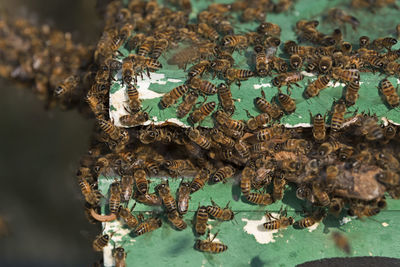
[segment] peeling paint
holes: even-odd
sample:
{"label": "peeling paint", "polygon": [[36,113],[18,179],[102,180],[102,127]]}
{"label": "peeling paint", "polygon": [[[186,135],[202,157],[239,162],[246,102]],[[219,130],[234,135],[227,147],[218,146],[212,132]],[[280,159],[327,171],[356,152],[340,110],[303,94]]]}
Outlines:
{"label": "peeling paint", "polygon": [[[265,215],[259,220],[250,220],[242,217],[242,221],[246,222],[246,224],[243,228],[245,232],[249,234],[254,236],[257,242],[261,244],[267,244],[275,241],[273,234],[278,232],[278,230],[266,230],[263,225],[265,223],[268,221]],[[277,217],[280,215],[277,213],[271,213],[273,217]]]}

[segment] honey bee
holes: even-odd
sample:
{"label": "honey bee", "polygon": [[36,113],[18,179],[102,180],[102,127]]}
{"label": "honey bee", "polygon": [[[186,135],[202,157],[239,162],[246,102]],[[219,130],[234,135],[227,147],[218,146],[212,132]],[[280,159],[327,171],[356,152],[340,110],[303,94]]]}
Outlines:
{"label": "honey bee", "polygon": [[[313,118],[313,131],[312,129],[314,140],[319,143],[320,143],[324,141],[326,137],[325,117],[324,115],[324,117],[320,114],[318,114],[314,117]],[[310,115],[313,116],[311,113],[310,111]]]}
{"label": "honey bee", "polygon": [[351,247],[349,242],[347,238],[343,235],[338,232],[333,232],[332,234],[332,238],[336,246],[337,247],[343,251],[347,254],[350,255],[351,253]]}
{"label": "honey bee", "polygon": [[[286,79],[290,79],[294,78],[294,75],[290,75],[293,73],[288,73],[287,70],[288,70],[288,66],[285,60],[284,60],[279,57],[273,56],[271,59],[271,64],[272,68],[278,72],[278,73],[282,73],[277,77],[283,77],[281,78],[284,82],[283,81],[284,84]],[[283,78],[284,75],[286,77],[284,78]]]}
{"label": "honey bee", "polygon": [[120,205],[119,211],[119,215],[124,221],[129,228],[134,229],[138,226],[140,222],[139,221],[132,213],[133,210],[136,204],[137,203],[135,203],[130,210],[128,208],[124,208],[121,206]]}
{"label": "honey bee", "polygon": [[163,202],[164,206],[166,209],[167,213],[171,213],[177,210],[177,207],[176,202],[173,196],[171,195],[168,180],[167,183],[162,183],[157,186],[156,189],[159,195]]}
{"label": "honey bee", "polygon": [[285,171],[295,173],[299,172],[302,168],[302,166],[301,162],[296,161],[288,158],[289,159],[284,159],[277,162],[277,164],[280,168],[281,169]]}
{"label": "honey bee", "polygon": [[312,185],[312,192],[320,205],[324,207],[329,205],[330,203],[330,199],[328,193],[323,190],[321,185],[315,182]]}
{"label": "honey bee", "polygon": [[272,22],[262,22],[257,29],[257,32],[263,35],[278,36],[280,36],[281,32],[281,29],[278,24],[270,23]]}
{"label": "honey bee", "polygon": [[231,60],[223,58],[219,58],[214,60],[210,63],[210,66],[214,72],[213,77],[213,79],[216,75],[216,73],[225,73],[227,69],[231,68],[234,60],[233,61],[233,57]]}
{"label": "honey bee", "polygon": [[205,183],[209,180],[210,172],[209,170],[205,169],[201,169],[196,175],[194,179],[192,181],[190,185],[191,193],[193,193],[199,190],[204,187]]}
{"label": "honey bee", "polygon": [[296,104],[295,100],[288,95],[283,93],[280,91],[279,91],[277,99],[279,103],[282,107],[285,112],[285,113],[289,114],[293,113],[296,109]]}
{"label": "honey bee", "polygon": [[384,48],[385,48],[390,51],[392,46],[395,46],[393,45],[397,44],[397,40],[395,38],[389,37],[385,37],[383,38],[379,38],[375,39],[372,43],[372,46],[377,50],[381,50]]}
{"label": "honey bee", "polygon": [[188,86],[193,89],[198,91],[204,94],[211,95],[216,94],[218,90],[217,87],[217,86],[206,80],[201,80],[201,79],[197,77],[192,77],[188,82]]}
{"label": "honey bee", "polygon": [[198,129],[191,128],[190,130],[189,128],[188,136],[190,140],[198,145],[202,148],[208,150],[211,148],[211,143],[209,139],[203,135],[202,135]]}
{"label": "honey bee", "polygon": [[329,211],[331,213],[337,217],[339,216],[341,212],[344,207],[344,202],[342,198],[332,198],[330,202]]}
{"label": "honey bee", "polygon": [[82,178],[79,178],[78,181],[80,188],[82,193],[85,198],[86,202],[93,206],[97,206],[98,205],[100,200],[101,194],[98,190],[94,189],[93,188],[86,179]]}
{"label": "honey bee", "polygon": [[368,48],[370,44],[370,38],[366,36],[361,36],[359,39],[359,44],[360,48]]}
{"label": "honey bee", "polygon": [[234,101],[232,97],[232,94],[230,89],[226,84],[222,83],[218,85],[218,93],[219,99],[223,109],[228,113],[231,114],[233,114],[235,110],[235,106]]}
{"label": "honey bee", "polygon": [[230,202],[228,202],[225,208],[221,208],[211,199],[212,206],[207,206],[207,211],[209,215],[217,219],[222,221],[226,221],[233,220],[234,216],[234,214],[232,210],[228,208]]}
{"label": "honey bee", "polygon": [[[279,217],[277,218],[273,217],[267,210],[265,216],[270,220],[262,225],[267,230],[273,230],[284,229],[291,225],[293,225],[294,221],[293,217],[289,216],[288,218],[287,215],[287,210],[282,211],[282,208],[279,213]],[[271,219],[276,219],[274,220]]]}
{"label": "honey bee", "polygon": [[301,228],[305,228],[310,227],[317,223],[321,222],[326,216],[326,212],[325,209],[319,208],[310,215],[312,216],[306,217],[298,221],[296,221],[296,224]]}
{"label": "honey bee", "polygon": [[226,181],[226,179],[230,178],[235,174],[235,170],[232,166],[228,165],[218,169],[216,173],[215,172],[212,178],[212,182],[215,183],[221,182],[221,181],[225,183]]}
{"label": "honey bee", "polygon": [[235,145],[235,141],[232,139],[226,136],[220,131],[216,129],[212,129],[211,132],[211,136],[214,141],[222,145],[223,146],[228,147],[232,147]]}
{"label": "honey bee", "polygon": [[181,85],[179,86],[174,88],[169,92],[164,95],[160,101],[160,103],[161,107],[165,109],[172,105],[176,103],[176,101],[180,98],[187,92],[188,92],[189,88],[187,85]]}
{"label": "honey bee", "polygon": [[378,125],[377,120],[373,117],[369,117],[365,119],[362,124],[361,129],[362,134],[366,136],[364,137],[369,141],[381,139],[384,137],[383,132],[380,126]]}
{"label": "honey bee", "polygon": [[94,95],[90,95],[88,94],[86,101],[88,104],[90,108],[96,117],[97,118],[104,119],[104,115],[106,112],[106,111],[105,107],[100,98],[99,98]]}
{"label": "honey bee", "polygon": [[161,219],[157,218],[149,218],[149,219],[143,222],[136,228],[134,232],[136,236],[139,236],[144,234],[155,230],[161,227],[162,226],[162,222]]}
{"label": "honey bee", "polygon": [[273,203],[274,202],[272,197],[270,194],[266,193],[267,194],[253,193],[249,193],[247,197],[247,200],[252,203],[260,205],[269,205]]}
{"label": "honey bee", "polygon": [[197,32],[203,37],[212,41],[217,41],[215,40],[219,39],[219,35],[217,31],[216,30],[205,23],[199,23],[197,28]]}
{"label": "honey bee", "polygon": [[360,79],[360,74],[358,69],[348,69],[344,70],[338,67],[334,67],[333,69],[332,67],[332,78],[336,80],[340,80],[346,82],[350,82],[359,81]]}
{"label": "honey bee", "polygon": [[204,61],[201,61],[197,64],[191,67],[188,74],[189,78],[197,77],[198,76],[202,76],[202,75],[207,68],[210,67],[210,61],[206,60],[202,60]]}
{"label": "honey bee", "polygon": [[226,70],[224,74],[224,79],[225,79],[227,84],[230,84],[235,81],[240,85],[240,81],[245,80],[246,80],[249,78],[254,76],[254,74],[252,71],[248,70],[238,69],[230,68]]}
{"label": "honey bee", "polygon": [[357,80],[353,82],[349,82],[349,83],[346,88],[345,101],[347,106],[349,106],[354,105],[357,100],[359,96],[358,92],[360,88],[360,84],[358,80]]}
{"label": "honey bee", "polygon": [[256,174],[253,168],[247,166],[243,169],[242,174],[240,185],[242,193],[246,198],[248,197],[251,191],[251,181]]}
{"label": "honey bee", "polygon": [[330,154],[340,149],[340,148],[344,145],[336,140],[332,139],[327,142],[322,143],[318,149],[318,154],[322,157]]}
{"label": "honey bee", "polygon": [[350,15],[346,12],[345,11],[338,8],[333,8],[329,10],[328,15],[328,19],[335,23],[340,24],[349,23],[353,29],[354,30],[356,30],[360,23],[358,19],[353,16]]}
{"label": "honey bee", "polygon": [[377,165],[383,168],[384,169],[390,169],[397,170],[399,167],[400,169],[400,164],[396,157],[389,151],[386,150],[388,149],[382,149],[384,150],[380,152],[375,154],[374,156],[376,160]]}
{"label": "honey bee", "polygon": [[254,7],[248,7],[244,9],[242,14],[241,19],[244,22],[246,22],[254,20],[261,22],[265,21],[266,17],[266,12],[262,9]]}
{"label": "honey bee", "polygon": [[390,75],[394,75],[400,73],[400,64],[394,61],[392,61],[387,64],[385,68],[385,72],[386,72]]}
{"label": "honey bee", "polygon": [[[132,80],[134,80],[133,76],[135,76],[134,67],[134,65],[130,57],[127,57],[123,59],[122,66],[122,81],[126,84],[131,84]],[[136,80],[136,77],[135,78]]]}
{"label": "honey bee", "polygon": [[255,175],[251,181],[251,186],[255,189],[257,190],[264,186],[266,186],[271,183],[272,178],[271,175],[270,177],[271,169],[267,169],[267,168],[263,166],[259,168],[256,171]]}
{"label": "honey bee", "polygon": [[116,214],[118,211],[120,205],[121,199],[121,188],[119,182],[115,182],[110,185],[110,188],[109,207],[110,212]]}
{"label": "honey bee", "polygon": [[345,102],[341,100],[335,104],[333,108],[334,110],[331,119],[331,130],[330,134],[336,134],[340,129],[344,121],[344,116],[346,112],[346,105],[343,103]]}
{"label": "honey bee", "polygon": [[250,157],[250,151],[248,145],[241,139],[239,139],[235,144],[234,146],[236,151],[237,151],[241,158],[242,158],[246,159]]}
{"label": "honey bee", "polygon": [[307,140],[303,139],[287,139],[284,143],[283,142],[282,149],[286,151],[291,151],[305,154],[311,150],[311,145]]}
{"label": "honey bee", "polygon": [[164,162],[165,169],[166,168],[167,168],[171,175],[176,175],[181,173],[181,172],[186,170],[187,171],[194,170],[195,168],[191,162],[189,161],[191,160],[168,160]]}
{"label": "honey bee", "polygon": [[281,127],[284,125],[274,125],[276,126],[271,126],[273,127],[263,129],[255,133],[256,137],[258,141],[268,141],[275,137],[276,136],[282,135],[284,131],[284,127]]}
{"label": "honey bee", "polygon": [[343,145],[340,149],[339,154],[339,159],[343,161],[345,161],[350,158],[353,154],[354,152],[354,148],[350,146]]}
{"label": "honey bee", "polygon": [[281,200],[283,197],[285,187],[286,183],[286,180],[283,178],[281,178],[275,177],[273,181],[273,190],[272,197],[274,201]]}
{"label": "honey bee", "polygon": [[272,119],[277,120],[279,120],[284,114],[282,110],[274,103],[269,103],[265,98],[265,94],[263,90],[261,91],[262,97],[257,97],[255,100],[255,104],[256,106],[261,112],[266,113],[270,115]]}
{"label": "honey bee", "polygon": [[183,102],[178,106],[177,111],[177,116],[178,118],[182,118],[188,114],[192,109],[196,102],[198,98],[198,94],[196,92],[192,91],[185,96]]}
{"label": "honey bee", "polygon": [[65,95],[66,93],[70,93],[69,94],[77,88],[80,82],[80,80],[79,76],[73,75],[64,79],[62,83],[54,90],[54,95],[58,97]]}
{"label": "honey bee", "polygon": [[154,37],[150,36],[149,36],[147,37],[146,37],[142,44],[139,47],[137,53],[137,55],[141,56],[145,56],[151,52],[155,43],[155,41]]}
{"label": "honey bee", "polygon": [[113,255],[115,262],[115,267],[126,267],[126,258],[127,254],[124,249],[125,248],[119,247],[118,248],[117,247],[113,253]]}
{"label": "honey bee", "polygon": [[137,194],[133,197],[139,202],[147,205],[158,206],[162,205],[162,201],[160,197],[157,195],[153,193],[151,194],[148,193],[144,194]]}
{"label": "honey bee", "polygon": [[169,41],[166,39],[163,38],[156,40],[154,46],[151,56],[151,58],[156,59],[158,59],[164,51],[168,48],[169,44]]}
{"label": "honey bee", "polygon": [[324,75],[317,78],[316,80],[309,84],[304,92],[305,96],[309,98],[316,96],[318,96],[321,90],[325,89],[327,87],[330,80],[330,78],[328,75]]}
{"label": "honey bee", "polygon": [[132,127],[139,125],[149,120],[149,114],[146,112],[139,112],[135,113],[127,115],[122,115],[119,119],[120,123],[125,126]]}
{"label": "honey bee", "polygon": [[103,234],[105,235],[101,235],[97,236],[95,240],[93,241],[92,246],[95,252],[101,252],[105,246],[107,246],[109,241],[111,238],[112,237],[107,234]]}
{"label": "honey bee", "polygon": [[395,172],[391,170],[385,170],[384,172],[380,173],[379,173],[374,177],[381,183],[391,186],[396,186],[400,184],[400,175]]}
{"label": "honey bee", "polygon": [[194,124],[199,122],[203,120],[209,115],[210,115],[213,110],[215,109],[216,105],[217,104],[213,101],[204,104],[197,109],[193,111],[194,112],[189,115],[189,120]]}
{"label": "honey bee", "polygon": [[297,70],[301,69],[301,68],[303,64],[303,59],[297,54],[292,54],[290,57],[289,62],[291,63],[289,63],[291,68],[296,71]]}
{"label": "honey bee", "polygon": [[218,233],[219,232],[217,232],[212,239],[210,236],[210,232],[208,231],[207,239],[205,240],[197,240],[195,244],[195,248],[200,251],[202,252],[215,253],[220,253],[226,251],[228,248],[228,246],[220,242],[213,242],[216,237]]}
{"label": "honey bee", "polygon": [[393,85],[388,79],[385,79],[381,81],[380,86],[380,91],[389,105],[393,108],[399,106],[400,100],[400,98],[398,94],[397,95],[397,90]]}
{"label": "honey bee", "polygon": [[389,123],[387,126],[381,125],[381,126],[383,129],[384,139],[383,143],[387,143],[391,140],[396,136],[396,132],[397,132],[396,128],[393,124]]}
{"label": "honey bee", "polygon": [[[251,118],[247,121],[247,127],[252,131],[263,126],[267,124],[271,121],[271,116],[267,113],[261,113],[255,117]],[[250,115],[248,111],[246,109],[246,112],[248,113],[248,117]]]}
{"label": "honey bee", "polygon": [[147,194],[148,190],[148,181],[146,177],[146,172],[142,169],[136,169],[134,173],[134,178],[137,190],[142,194]]}
{"label": "honey bee", "polygon": [[177,207],[179,214],[184,215],[182,214],[186,214],[188,210],[190,197],[191,189],[191,184],[184,182],[182,182],[178,190],[178,202]]}
{"label": "honey bee", "polygon": [[132,112],[138,112],[141,108],[141,101],[139,97],[139,94],[136,87],[134,85],[128,84],[127,89],[127,94],[129,101],[129,107]]}
{"label": "honey bee", "polygon": [[204,235],[206,231],[207,227],[208,217],[207,208],[204,206],[199,206],[196,213],[195,228],[196,234],[199,235]]}
{"label": "honey bee", "polygon": [[248,44],[248,40],[246,36],[242,35],[227,35],[223,37],[221,42],[223,47],[225,48],[229,48],[233,50],[237,48],[239,49],[243,49],[247,48]]}
{"label": "honey bee", "polygon": [[133,187],[134,181],[132,176],[130,175],[123,175],[121,179],[121,201],[123,202],[127,202],[131,199],[133,192]]}
{"label": "honey bee", "polygon": [[183,230],[187,228],[187,224],[186,223],[179,214],[178,211],[174,210],[175,211],[169,212],[167,213],[167,217],[168,219],[176,229],[181,230]]}
{"label": "honey bee", "polygon": [[348,42],[342,42],[341,45],[341,49],[344,55],[349,55],[351,53],[352,49],[352,45]]}

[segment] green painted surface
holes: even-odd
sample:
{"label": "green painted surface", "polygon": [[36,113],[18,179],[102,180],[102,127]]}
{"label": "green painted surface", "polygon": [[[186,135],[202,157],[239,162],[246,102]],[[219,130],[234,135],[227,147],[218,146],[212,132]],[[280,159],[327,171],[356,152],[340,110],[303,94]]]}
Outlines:
{"label": "green painted surface", "polygon": [[[361,21],[360,26],[355,33],[348,25],[341,29],[346,31],[344,39],[352,43],[354,49],[358,48],[358,36],[366,35],[372,39],[383,36],[395,36],[395,25],[399,22],[395,19],[399,11],[392,8],[383,8],[373,14],[363,10],[351,10],[344,4],[349,1],[297,1],[293,10],[288,13],[267,15],[267,21],[279,24],[282,29],[281,39],[282,43],[288,40],[296,40],[295,34],[292,29],[297,21],[301,19],[317,19],[321,22],[318,29],[327,34],[331,33],[334,27],[331,23],[323,20],[323,16],[330,8],[338,6],[357,17]],[[316,76],[306,78],[299,83],[301,87],[293,87],[291,96],[295,99],[297,107],[296,112],[281,119],[282,123],[293,125],[301,123],[310,123],[309,109],[315,114],[319,113],[324,114],[331,109],[333,101],[342,97],[344,84],[336,84],[323,90],[319,96],[307,100],[302,95],[309,81],[316,79]],[[385,117],[396,122],[400,122],[400,113],[398,109],[392,109],[387,107],[379,95],[377,87],[379,83],[385,76],[369,73],[361,73],[361,81],[360,96],[356,104],[348,109],[349,113],[357,110],[375,113],[380,117]],[[263,78],[255,77],[243,82],[240,88],[235,84],[231,84],[232,97],[239,100],[235,102],[236,110],[233,116],[234,119],[248,119],[244,110],[249,110],[252,115],[259,114],[253,103],[254,98],[261,95],[261,88],[265,91],[268,100],[272,99],[278,92],[276,87],[272,87],[271,82],[272,76]],[[166,62],[173,54],[174,50],[168,52],[160,58],[163,68],[156,73],[165,74],[164,78],[150,85],[149,90],[163,94],[171,90],[185,81],[187,76],[185,72],[174,65],[170,65]],[[149,109],[150,118],[157,117],[157,121],[164,121],[171,118],[176,118],[176,108],[181,103],[182,98],[174,105],[166,109],[160,109],[158,105],[160,98],[145,99],[142,106]],[[254,54],[250,46],[246,51],[234,52],[235,68],[254,70]],[[255,30],[259,24],[255,22],[247,23],[240,23],[237,14],[233,14],[234,26],[237,33]],[[192,1],[195,6],[193,14],[205,7],[209,2]],[[212,80],[212,75],[208,74],[203,77],[217,85],[224,81],[217,78]],[[213,123],[211,118],[206,118],[200,125],[212,127]],[[111,95],[120,89],[120,79],[111,88]],[[218,101],[217,95],[207,96],[207,101]],[[288,59],[288,55],[279,50],[278,55],[283,58]],[[398,82],[394,76],[388,79],[396,86]],[[177,83],[169,82],[168,79],[178,79],[183,82]],[[125,55],[130,54],[124,47],[119,50]],[[187,116],[180,120],[188,126]],[[400,42],[392,48],[400,48]],[[200,97],[198,102],[202,102],[204,98]],[[215,1],[226,3],[230,1]],[[284,93],[286,88],[282,87]]]}

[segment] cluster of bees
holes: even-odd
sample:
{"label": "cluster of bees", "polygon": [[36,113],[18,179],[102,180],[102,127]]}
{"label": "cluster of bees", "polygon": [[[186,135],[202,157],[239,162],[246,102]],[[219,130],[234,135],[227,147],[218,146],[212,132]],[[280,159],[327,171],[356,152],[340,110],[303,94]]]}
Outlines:
{"label": "cluster of bees", "polygon": [[[86,101],[97,121],[89,153],[82,158],[77,177],[85,202],[86,213],[90,222],[121,220],[130,228],[136,237],[160,228],[164,219],[179,231],[188,227],[184,217],[189,208],[190,196],[207,185],[238,179],[242,194],[247,202],[258,205],[268,205],[283,199],[286,185],[290,183],[297,188],[296,196],[317,208],[298,222],[281,210],[277,219],[267,212],[268,221],[264,226],[267,230],[286,228],[293,224],[305,229],[323,220],[328,213],[338,216],[346,208],[351,215],[362,217],[375,215],[386,207],[384,192],[396,199],[400,198],[399,154],[400,128],[390,122],[380,125],[376,115],[356,112],[349,118],[345,118],[348,107],[355,104],[359,96],[361,72],[380,72],[388,76],[400,74],[400,51],[391,49],[398,41],[393,37],[384,37],[371,40],[366,36],[360,37],[357,49],[343,39],[342,31],[338,28],[329,33],[318,31],[319,22],[315,20],[299,20],[294,28],[299,40],[280,42],[280,25],[265,21],[267,13],[288,11],[292,6],[294,1],[236,1],[231,4],[211,4],[197,15],[196,23],[189,21],[190,1],[176,0],[169,1],[177,10],[161,6],[155,1],[132,0],[125,6],[119,1],[113,1],[106,6],[104,17],[104,30],[96,47],[92,48],[73,44],[69,34],[51,30],[48,26],[34,27],[23,20],[15,21],[13,26],[4,20],[0,21],[0,75],[23,81],[34,82],[37,93],[47,99],[55,99],[68,106]],[[188,117],[193,127],[184,129],[172,123],[144,126],[139,126],[149,120],[149,114],[143,109],[137,86],[138,76],[149,75],[163,68],[159,58],[171,50],[178,50],[168,59],[168,63],[186,69],[189,64],[187,80],[163,96],[159,102],[161,110],[175,105],[177,118]],[[304,98],[315,97],[333,81],[340,81],[346,84],[343,98],[334,102],[327,123],[325,114],[312,115],[313,128],[288,128],[278,122],[282,117],[296,111],[296,102],[291,96],[292,86],[304,79],[303,70],[317,74],[318,78],[307,85],[304,91]],[[236,111],[231,87],[251,78],[272,76],[271,81],[277,93],[270,102],[263,93],[253,101],[260,114],[247,120],[236,120],[231,117]],[[119,122],[128,128],[116,127],[108,114],[110,88],[116,72],[120,72],[129,100],[125,105],[130,114],[120,117]],[[227,222],[235,217],[228,204],[224,209],[213,202],[210,206],[199,205],[194,220],[194,230],[200,237],[206,233],[208,216]],[[386,77],[377,86],[388,108],[399,107],[400,98],[394,85]],[[150,193],[149,176],[193,177],[191,181],[182,182],[174,198],[167,181],[163,181]],[[136,216],[126,206],[131,199],[150,206],[162,206],[166,215]],[[327,13],[327,19],[339,25],[349,24],[356,30],[359,20],[336,7]],[[197,240],[195,248],[204,252],[218,253],[227,250],[227,246],[208,234],[207,240]],[[260,24],[252,31],[235,33],[231,16],[232,12],[241,12],[239,19],[244,22],[255,21]],[[234,54],[252,49],[252,70],[236,68]],[[108,195],[103,196],[97,188],[99,175],[119,177],[111,184]],[[100,251],[112,240],[112,235],[102,234],[93,241],[94,251]],[[122,246],[113,250],[117,266],[125,266],[126,252]],[[391,1],[354,1],[369,7],[391,5]],[[104,197],[108,202],[109,215],[99,215],[100,201]],[[211,116],[215,124],[211,129],[200,127],[199,123]],[[209,75],[225,81],[216,85],[205,79]],[[207,95],[219,95],[219,103],[206,101]],[[277,56],[279,47],[283,48],[287,59]],[[196,103],[201,95],[206,99],[198,108]],[[129,55],[122,55],[122,47],[129,51]],[[282,87],[287,87],[287,93],[282,92]]]}

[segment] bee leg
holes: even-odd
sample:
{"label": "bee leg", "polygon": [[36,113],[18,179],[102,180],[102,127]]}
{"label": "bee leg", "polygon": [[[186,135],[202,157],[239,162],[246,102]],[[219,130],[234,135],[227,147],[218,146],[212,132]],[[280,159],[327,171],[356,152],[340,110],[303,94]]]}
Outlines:
{"label": "bee leg", "polygon": [[229,206],[230,202],[229,200],[225,207],[226,210]]}
{"label": "bee leg", "polygon": [[210,198],[212,205],[218,207],[218,205],[211,199],[213,198]]}
{"label": "bee leg", "polygon": [[[210,242],[212,242],[217,236],[219,232],[220,231],[216,232],[212,239],[209,239]],[[208,232],[208,238],[210,238],[210,232]]]}

